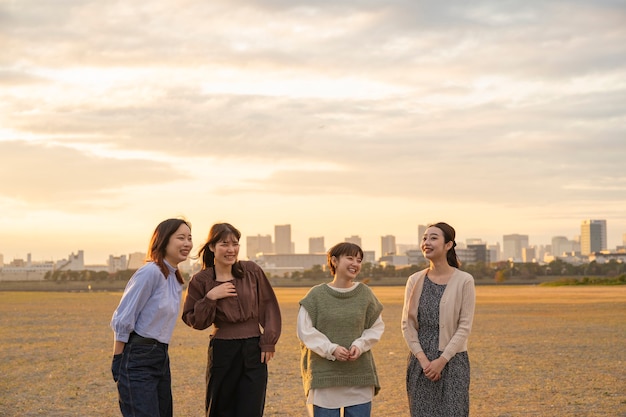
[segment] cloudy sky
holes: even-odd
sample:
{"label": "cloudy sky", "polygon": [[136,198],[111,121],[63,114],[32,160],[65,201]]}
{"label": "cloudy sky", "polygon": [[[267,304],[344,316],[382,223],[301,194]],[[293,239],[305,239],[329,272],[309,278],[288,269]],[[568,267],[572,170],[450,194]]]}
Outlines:
{"label": "cloudy sky", "polygon": [[380,237],[391,233],[399,243],[417,243],[417,225],[442,220],[456,227],[458,240],[481,238],[491,245],[502,241],[502,234],[529,234],[531,244],[547,244],[554,235],[578,236],[582,219],[607,219],[609,248],[621,244],[626,224],[626,8],[624,0],[513,1],[321,0],[312,1],[162,0],[145,2],[60,0],[52,2],[0,0],[0,251],[6,262],[32,252],[33,260],[60,259],[82,248],[88,263],[104,263],[109,256],[145,250],[155,224],[168,217],[184,216],[192,222],[195,244],[199,247],[213,222],[228,220],[248,235],[273,234],[275,224],[290,224],[297,252],[307,252],[310,236],[324,236],[327,247],[352,235],[362,236],[364,249],[380,251]]}

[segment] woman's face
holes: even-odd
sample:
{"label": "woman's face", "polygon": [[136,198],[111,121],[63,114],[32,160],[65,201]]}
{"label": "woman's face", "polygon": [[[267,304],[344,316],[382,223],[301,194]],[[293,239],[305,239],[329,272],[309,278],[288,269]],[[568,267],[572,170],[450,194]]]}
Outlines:
{"label": "woman's face", "polygon": [[210,245],[208,249],[212,250],[215,256],[215,264],[223,266],[231,266],[237,262],[239,249],[239,242],[235,235],[230,234],[216,243],[215,245]]}
{"label": "woman's face", "polygon": [[356,255],[341,255],[336,261],[335,274],[345,277],[349,279],[355,279],[361,270],[362,258]]}
{"label": "woman's face", "polygon": [[445,259],[448,251],[452,244],[452,242],[445,243],[443,231],[437,227],[431,226],[425,232],[422,238],[421,249],[425,258],[431,261],[442,258]]}
{"label": "woman's face", "polygon": [[183,223],[179,227],[170,237],[165,252],[165,259],[170,265],[175,266],[179,263],[186,260],[193,247],[191,232],[190,227]]}

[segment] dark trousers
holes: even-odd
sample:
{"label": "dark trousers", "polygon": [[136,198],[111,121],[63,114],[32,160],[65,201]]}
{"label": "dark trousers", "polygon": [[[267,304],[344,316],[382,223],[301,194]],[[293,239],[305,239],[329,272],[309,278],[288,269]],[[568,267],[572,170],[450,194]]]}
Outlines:
{"label": "dark trousers", "polygon": [[206,417],[259,417],[263,416],[268,375],[267,364],[261,362],[261,354],[258,337],[246,339],[231,340],[211,339],[208,351],[206,406]]}
{"label": "dark trousers", "polygon": [[124,417],[173,417],[173,412],[170,365],[167,345],[156,342],[152,343],[133,343],[132,339],[126,345],[122,354],[114,356],[112,366],[113,378],[117,385],[119,396],[119,404],[121,412]]}

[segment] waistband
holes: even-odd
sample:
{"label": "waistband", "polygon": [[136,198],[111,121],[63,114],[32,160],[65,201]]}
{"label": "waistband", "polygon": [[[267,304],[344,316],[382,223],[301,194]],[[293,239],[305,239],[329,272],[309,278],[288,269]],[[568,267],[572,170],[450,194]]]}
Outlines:
{"label": "waistband", "polygon": [[158,340],[151,338],[147,338],[140,335],[134,332],[131,332],[128,342],[130,344],[158,345],[161,346],[168,348],[168,344],[160,342]]}

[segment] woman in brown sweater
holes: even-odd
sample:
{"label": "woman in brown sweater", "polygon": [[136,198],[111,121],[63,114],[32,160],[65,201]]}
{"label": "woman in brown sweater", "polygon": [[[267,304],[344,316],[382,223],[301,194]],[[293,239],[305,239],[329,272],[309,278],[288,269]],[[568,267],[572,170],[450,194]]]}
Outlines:
{"label": "woman in brown sweater", "polygon": [[254,262],[238,260],[240,232],[229,223],[219,223],[212,226],[207,241],[199,251],[203,261],[203,269],[191,278],[184,305],[182,319],[188,326],[201,330],[214,326],[208,350],[206,402],[206,416],[259,417],[263,415],[268,374],[267,363],[273,358],[276,344],[281,333],[281,314],[275,294],[262,269]]}

